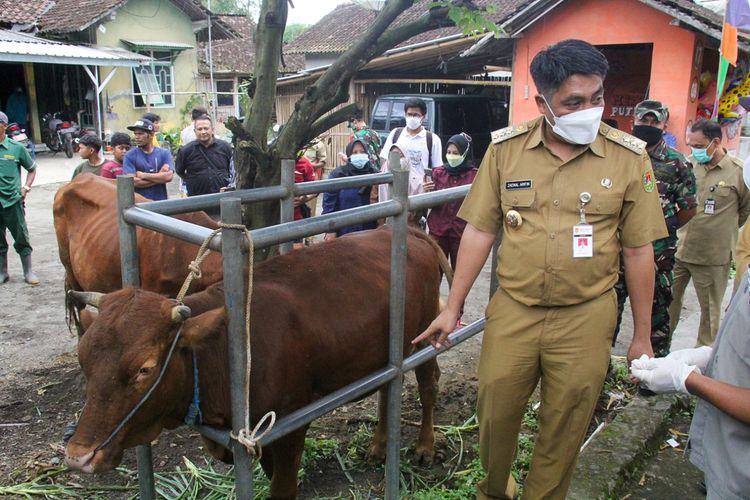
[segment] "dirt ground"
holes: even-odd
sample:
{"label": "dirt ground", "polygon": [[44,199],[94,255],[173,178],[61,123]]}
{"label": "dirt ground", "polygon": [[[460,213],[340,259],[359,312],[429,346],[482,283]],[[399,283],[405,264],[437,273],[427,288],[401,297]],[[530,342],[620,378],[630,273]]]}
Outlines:
{"label": "dirt ground", "polygon": [[[26,285],[22,279],[20,262],[12,249],[9,255],[11,282],[0,286],[0,420],[0,486],[18,484],[49,468],[62,463],[62,437],[66,424],[75,418],[83,404],[82,378],[76,356],[76,339],[66,328],[63,301],[63,269],[58,258],[51,211],[54,193],[61,184],[34,186],[27,199],[27,220],[34,250],[33,260],[42,284],[35,287]],[[441,356],[440,363],[443,374],[436,418],[437,424],[460,424],[473,414],[476,394],[476,370],[481,334]],[[169,471],[182,464],[182,456],[202,464],[202,443],[195,433],[184,427],[161,435],[153,450],[156,471]],[[375,399],[371,398],[348,405],[314,424],[309,435],[313,437],[335,437],[343,441],[351,439],[361,424],[372,420]],[[352,482],[334,460],[318,464],[305,474],[300,493],[302,498],[346,495]],[[74,484],[132,485],[138,483],[134,476],[117,472],[88,477],[66,471],[59,479]],[[467,303],[464,321],[470,322],[482,317],[488,294],[489,269],[487,265]],[[407,422],[420,420],[412,376],[406,379],[403,419]],[[353,478],[359,485],[364,481],[375,485],[383,479],[379,468],[374,466],[369,470],[357,471]],[[414,426],[405,425],[403,445],[409,445],[417,432]],[[135,470],[135,452],[129,449],[123,463],[128,469]],[[131,492],[104,495],[109,498],[133,496]]]}

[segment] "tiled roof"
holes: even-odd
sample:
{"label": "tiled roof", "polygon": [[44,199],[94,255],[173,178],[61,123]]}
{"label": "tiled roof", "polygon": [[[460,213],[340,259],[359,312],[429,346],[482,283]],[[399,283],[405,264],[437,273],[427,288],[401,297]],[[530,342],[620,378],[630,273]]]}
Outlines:
{"label": "tiled roof", "polygon": [[42,32],[62,32],[79,31],[101,19],[127,2],[127,0],[54,0],[54,6],[39,18],[38,22]]}
{"label": "tiled roof", "polygon": [[14,0],[0,0],[0,23],[5,24],[33,24],[37,19],[54,5],[54,0],[28,0],[24,1]]}
{"label": "tiled roof", "polygon": [[[378,13],[355,4],[345,4],[337,7],[313,26],[301,34],[287,47],[286,52],[293,53],[340,53],[350,48],[354,43],[359,33],[363,33],[370,25]],[[475,0],[474,4],[480,7],[494,6],[496,10],[492,17],[496,20],[504,19],[529,0]],[[454,26],[449,26],[429,31],[415,36],[400,45],[405,46],[428,41],[452,35],[462,33],[460,29]],[[428,5],[433,0],[417,0],[414,5],[399,16],[393,24],[395,26],[414,21],[427,12]]]}
{"label": "tiled roof", "polygon": [[[212,44],[212,52],[214,72],[219,73],[239,75],[251,75],[254,69],[255,47],[251,36],[247,38],[217,41]],[[284,54],[282,59],[283,65],[279,69],[279,73],[285,74],[298,72],[304,69],[304,56],[300,54]],[[201,42],[198,52],[199,73],[208,74],[209,70],[206,53],[206,44]]]}
{"label": "tiled roof", "polygon": [[241,38],[252,37],[256,26],[254,21],[246,15],[219,15],[215,17],[222,23],[226,25],[234,31]]}

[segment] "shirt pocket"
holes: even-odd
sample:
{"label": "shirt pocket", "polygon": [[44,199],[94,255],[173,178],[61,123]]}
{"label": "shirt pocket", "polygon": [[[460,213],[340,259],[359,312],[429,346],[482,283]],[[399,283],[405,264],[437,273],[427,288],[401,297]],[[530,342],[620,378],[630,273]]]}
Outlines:
{"label": "shirt pocket", "polygon": [[511,191],[504,191],[501,193],[502,207],[504,213],[511,209],[514,209],[519,211],[534,208],[536,196],[536,191],[533,189],[523,189],[525,190]]}

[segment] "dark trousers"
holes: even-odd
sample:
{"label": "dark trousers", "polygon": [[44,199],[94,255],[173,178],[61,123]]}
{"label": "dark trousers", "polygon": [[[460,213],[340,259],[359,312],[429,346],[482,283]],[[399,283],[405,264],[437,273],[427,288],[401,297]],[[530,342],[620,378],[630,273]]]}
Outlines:
{"label": "dark trousers", "polygon": [[29,237],[22,200],[8,207],[4,207],[0,206],[0,254],[7,254],[9,246],[6,237],[6,228],[8,229],[14,241],[14,247],[17,253],[23,257],[31,254],[32,248],[29,242]]}

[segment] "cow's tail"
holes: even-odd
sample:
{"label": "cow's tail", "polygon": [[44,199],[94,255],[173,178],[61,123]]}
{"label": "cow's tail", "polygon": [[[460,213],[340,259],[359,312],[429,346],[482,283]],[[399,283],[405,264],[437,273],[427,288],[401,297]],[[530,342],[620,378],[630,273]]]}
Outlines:
{"label": "cow's tail", "polygon": [[79,307],[68,292],[74,289],[71,284],[67,276],[66,276],[64,281],[65,297],[65,318],[68,329],[71,334],[76,333],[80,336],[81,334],[81,325],[79,311]]}
{"label": "cow's tail", "polygon": [[451,288],[453,279],[453,270],[444,252],[433,238],[421,231],[411,228],[410,229],[411,233],[421,239],[428,242],[433,249],[438,259],[439,265],[446,278],[447,283]]}

